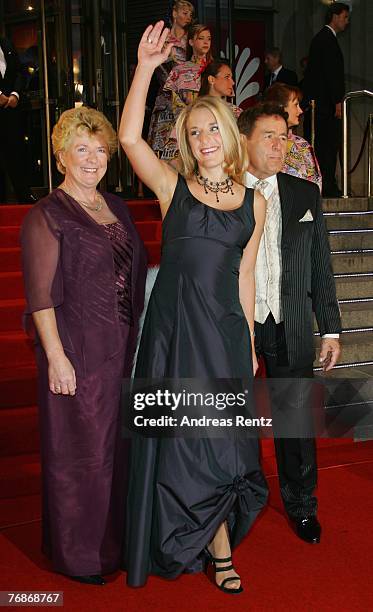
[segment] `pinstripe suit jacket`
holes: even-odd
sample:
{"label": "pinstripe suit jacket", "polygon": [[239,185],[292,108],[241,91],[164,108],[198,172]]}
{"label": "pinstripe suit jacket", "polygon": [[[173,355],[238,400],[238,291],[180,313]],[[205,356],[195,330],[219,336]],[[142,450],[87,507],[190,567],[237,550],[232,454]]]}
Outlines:
{"label": "pinstripe suit jacket", "polygon": [[[313,328],[314,312],[321,335],[328,333],[339,333],[341,329],[340,311],[336,296],[335,283],[331,263],[330,249],[322,211],[320,192],[316,184],[284,173],[279,173],[277,177],[282,211],[282,280],[281,297],[289,362],[290,366],[296,368],[307,367],[313,363],[315,355]],[[300,221],[308,210],[312,213],[313,221]]]}

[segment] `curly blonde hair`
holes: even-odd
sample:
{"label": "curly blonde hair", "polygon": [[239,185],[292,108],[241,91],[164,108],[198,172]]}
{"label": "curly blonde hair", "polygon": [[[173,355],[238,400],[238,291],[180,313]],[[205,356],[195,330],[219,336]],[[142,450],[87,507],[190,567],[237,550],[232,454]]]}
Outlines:
{"label": "curly blonde hair", "polygon": [[61,162],[59,156],[59,152],[67,150],[73,138],[83,132],[91,136],[99,135],[103,137],[108,147],[108,154],[109,160],[117,148],[117,135],[108,119],[100,112],[89,107],[84,106],[63,111],[57,123],[53,128],[52,139],[53,152],[55,156],[57,168],[61,174],[65,174],[65,168]]}
{"label": "curly blonde hair", "polygon": [[197,98],[190,104],[183,109],[178,118],[176,124],[176,132],[180,154],[180,172],[187,178],[191,178],[197,168],[197,162],[193,154],[189,143],[188,134],[188,121],[191,114],[194,110],[201,109],[205,109],[211,112],[214,116],[218,125],[223,144],[224,156],[224,160],[223,167],[224,171],[236,181],[242,184],[244,172],[247,168],[247,155],[244,137],[240,135],[234,115],[227,103],[218,97],[206,96],[202,96]]}

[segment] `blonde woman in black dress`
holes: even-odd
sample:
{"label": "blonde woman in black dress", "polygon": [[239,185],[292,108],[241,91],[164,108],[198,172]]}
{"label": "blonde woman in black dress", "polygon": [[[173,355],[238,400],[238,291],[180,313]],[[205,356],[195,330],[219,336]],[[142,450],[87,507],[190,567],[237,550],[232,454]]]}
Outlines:
{"label": "blonde woman in black dress", "polygon": [[[135,171],[159,198],[163,222],[163,239],[160,269],[149,303],[136,366],[136,378],[158,378],[251,379],[258,368],[253,345],[254,283],[254,267],[265,216],[265,201],[261,195],[243,187],[240,182],[245,166],[244,154],[234,117],[225,103],[218,98],[208,97],[196,100],[181,113],[176,125],[183,169],[180,174],[156,156],[141,136],[143,116],[147,91],[153,71],[167,57],[169,46],[164,47],[167,34],[161,21],[147,28],[139,45],[137,70],[123,111],[119,139]],[[146,439],[138,437],[132,447],[125,562],[130,586],[142,586],[150,573],[173,579],[183,572],[195,572],[203,570],[204,554],[214,564],[215,584],[225,593],[236,594],[243,591],[240,578],[232,564],[231,551],[247,533],[265,502],[267,493],[266,484],[259,465],[257,439],[195,439],[173,438]]]}

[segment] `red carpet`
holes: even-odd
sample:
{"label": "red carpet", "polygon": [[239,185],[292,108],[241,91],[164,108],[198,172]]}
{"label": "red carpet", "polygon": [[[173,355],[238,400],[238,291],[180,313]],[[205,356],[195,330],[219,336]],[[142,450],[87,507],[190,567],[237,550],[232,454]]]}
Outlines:
{"label": "red carpet", "polygon": [[[28,210],[28,206],[0,206],[0,501],[0,590],[63,590],[65,595],[65,609],[69,611],[113,610],[134,612],[151,609],[162,612],[166,610],[194,611],[202,609],[211,611],[236,610],[309,612],[313,611],[368,610],[373,609],[373,589],[370,576],[373,559],[373,539],[370,522],[373,508],[373,442],[354,444],[344,440],[324,440],[319,443],[319,481],[320,517],[324,530],[320,546],[310,546],[298,540],[289,529],[284,517],[278,490],[272,440],[267,440],[262,444],[265,469],[271,489],[270,504],[235,555],[235,563],[243,578],[245,593],[233,598],[220,592],[202,575],[186,575],[172,582],[151,577],[146,588],[136,590],[125,587],[123,574],[114,575],[106,587],[84,587],[51,572],[49,564],[40,553],[40,470],[38,450],[35,367],[31,345],[21,329],[21,315],[24,303],[18,240],[20,223]],[[159,262],[161,230],[159,209],[156,202],[143,200],[129,202],[133,217],[148,249],[150,264]]]}
{"label": "red carpet", "polygon": [[[64,590],[65,608],[69,611],[111,610],[132,612],[152,609],[158,611],[173,610],[193,612],[203,609],[210,611],[237,610],[270,611],[367,611],[373,608],[373,588],[370,576],[373,562],[373,540],[371,532],[371,520],[373,505],[373,443],[368,442],[356,446],[356,461],[338,467],[334,460],[335,448],[324,448],[319,451],[320,463],[324,466],[319,472],[320,519],[324,529],[321,545],[307,545],[296,538],[290,530],[283,516],[276,478],[270,476],[271,498],[269,508],[265,510],[244,542],[236,551],[235,563],[242,576],[245,589],[243,594],[234,598],[221,593],[202,575],[185,575],[173,582],[152,577],[145,588],[133,590],[126,587],[122,572],[110,578],[109,584],[103,588],[82,586],[50,572],[48,564],[39,551],[40,525],[38,521],[3,530],[0,536],[1,561],[0,566],[0,590]],[[34,496],[18,498],[18,508],[25,505],[31,522],[36,514]],[[339,446],[340,452],[350,454],[349,447]]]}

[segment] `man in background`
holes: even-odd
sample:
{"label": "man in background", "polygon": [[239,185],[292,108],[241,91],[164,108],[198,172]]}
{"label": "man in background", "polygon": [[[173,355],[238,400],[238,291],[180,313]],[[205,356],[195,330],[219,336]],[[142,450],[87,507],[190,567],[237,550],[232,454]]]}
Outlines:
{"label": "man in background", "polygon": [[266,89],[276,82],[280,82],[285,84],[297,86],[298,82],[297,73],[284,67],[282,63],[282,58],[281,49],[274,47],[267,50],[264,62],[267,69],[267,73],[265,77],[265,82],[264,89]]}
{"label": "man in background", "polygon": [[[315,152],[321,169],[323,184],[323,197],[340,197],[341,193],[335,178],[337,157],[341,142],[341,125],[342,103],[345,92],[344,67],[344,58],[337,39],[337,34],[345,30],[349,22],[349,6],[341,2],[335,2],[328,7],[325,19],[325,25],[312,40],[304,80],[304,101],[307,105],[312,98],[316,102],[315,119]],[[310,140],[311,136],[309,132],[310,120],[305,119],[305,138]]]}
{"label": "man in background", "polygon": [[23,84],[23,79],[20,62],[17,53],[9,40],[4,38],[0,38],[0,202],[4,202],[6,198],[6,175],[8,175],[19,203],[27,203],[34,202],[36,198],[31,194],[27,178],[27,172],[25,166],[25,148],[19,109],[19,101],[22,94]]}

